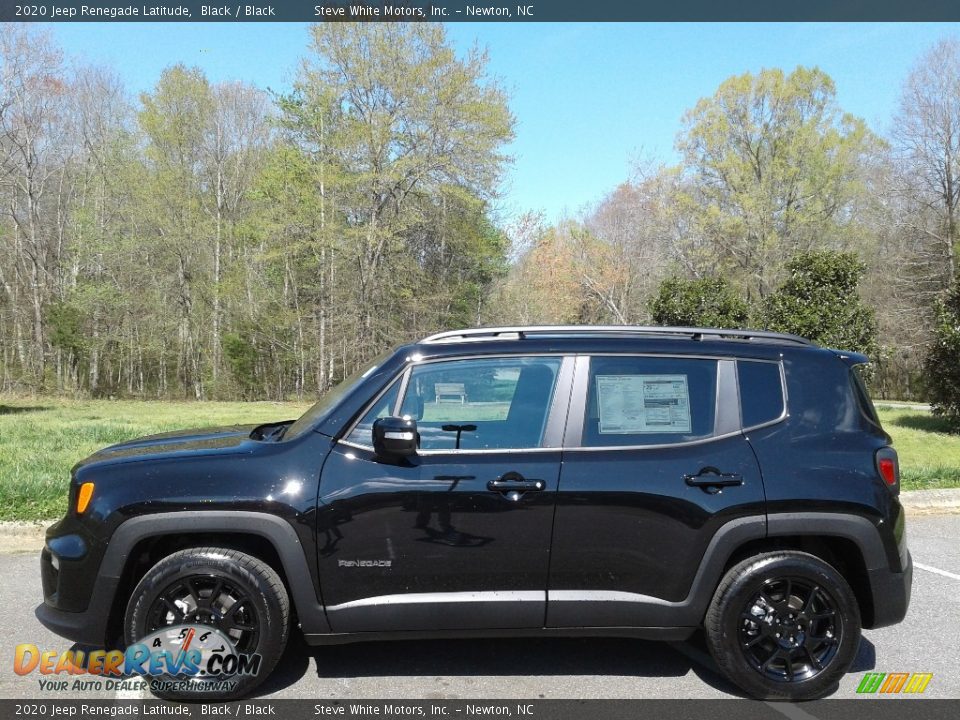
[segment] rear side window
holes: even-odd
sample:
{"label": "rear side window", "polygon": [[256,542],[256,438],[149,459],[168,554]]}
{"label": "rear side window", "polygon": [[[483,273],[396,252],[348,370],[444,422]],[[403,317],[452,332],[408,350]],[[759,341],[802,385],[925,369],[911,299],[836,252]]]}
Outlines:
{"label": "rear side window", "polygon": [[716,410],[717,361],[705,359],[600,356],[591,358],[587,407],[582,442],[583,447],[660,445],[678,443],[707,438],[715,434]]}
{"label": "rear side window", "polygon": [[753,427],[780,419],[784,415],[785,405],[780,363],[771,362],[737,360],[738,382],[740,393],[742,425],[746,428]]}

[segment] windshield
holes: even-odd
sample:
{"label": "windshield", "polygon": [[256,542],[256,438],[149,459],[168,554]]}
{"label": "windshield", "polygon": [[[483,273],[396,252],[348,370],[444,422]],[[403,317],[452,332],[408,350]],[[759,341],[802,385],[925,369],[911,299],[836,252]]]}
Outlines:
{"label": "windshield", "polygon": [[376,370],[391,353],[387,352],[379,356],[370,367],[362,368],[346,378],[324,395],[298,419],[292,424],[284,435],[284,439],[293,439],[317,424],[338,404],[341,399],[347,395],[361,382]]}

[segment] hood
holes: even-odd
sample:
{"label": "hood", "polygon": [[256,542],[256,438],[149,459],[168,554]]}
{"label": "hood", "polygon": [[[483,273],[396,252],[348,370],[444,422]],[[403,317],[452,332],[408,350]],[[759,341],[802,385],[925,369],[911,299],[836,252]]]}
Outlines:
{"label": "hood", "polygon": [[116,444],[98,451],[77,465],[77,468],[88,464],[117,461],[124,462],[186,456],[250,453],[258,443],[249,437],[256,425],[236,425],[232,426],[177,431],[147,436]]}

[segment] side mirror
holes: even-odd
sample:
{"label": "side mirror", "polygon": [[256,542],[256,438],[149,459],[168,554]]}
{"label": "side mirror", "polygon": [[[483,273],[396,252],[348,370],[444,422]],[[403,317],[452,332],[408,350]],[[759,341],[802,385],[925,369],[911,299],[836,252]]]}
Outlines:
{"label": "side mirror", "polygon": [[393,458],[408,457],[416,454],[418,446],[418,434],[416,420],[397,417],[386,417],[375,420],[372,431],[374,449],[377,456],[384,458]]}

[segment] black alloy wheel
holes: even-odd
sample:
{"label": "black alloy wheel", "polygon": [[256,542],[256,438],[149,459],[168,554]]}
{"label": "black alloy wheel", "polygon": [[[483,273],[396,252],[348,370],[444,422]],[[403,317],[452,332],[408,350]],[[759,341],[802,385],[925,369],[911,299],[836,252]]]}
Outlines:
{"label": "black alloy wheel", "polygon": [[165,589],[157,596],[147,613],[146,627],[149,634],[167,627],[185,624],[197,624],[216,628],[229,638],[238,652],[251,654],[258,645],[260,626],[256,610],[246,590],[220,576],[208,574],[189,576],[179,579]]}
{"label": "black alloy wheel", "polygon": [[230,686],[205,682],[222,678],[203,673],[176,684],[151,683],[150,689],[156,696],[171,700],[225,700],[245,697],[270,674],[282,655],[289,635],[291,608],[286,588],[278,573],[261,559],[238,550],[220,547],[198,547],[178,551],[160,560],[143,576],[130,596],[124,619],[124,638],[127,644],[132,644],[153,633],[180,625],[199,625],[213,627],[229,638],[238,654],[260,655],[260,660],[256,674],[239,673],[222,677],[230,681]]}
{"label": "black alloy wheel", "polygon": [[837,569],[822,558],[801,551],[784,550],[763,553],[750,557],[730,567],[720,581],[704,619],[705,638],[710,652],[720,669],[734,683],[753,697],[771,700],[803,700],[820,698],[834,691],[856,656],[860,638],[860,614],[859,603],[850,586]]}
{"label": "black alloy wheel", "polygon": [[739,633],[742,650],[748,663],[767,677],[776,681],[794,682],[813,678],[829,665],[836,654],[842,639],[842,621],[838,615],[835,601],[823,587],[807,579],[786,577],[768,580],[759,591],[750,599],[741,615],[743,621]]}

